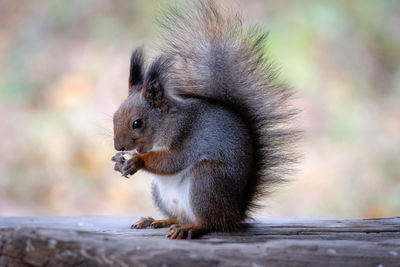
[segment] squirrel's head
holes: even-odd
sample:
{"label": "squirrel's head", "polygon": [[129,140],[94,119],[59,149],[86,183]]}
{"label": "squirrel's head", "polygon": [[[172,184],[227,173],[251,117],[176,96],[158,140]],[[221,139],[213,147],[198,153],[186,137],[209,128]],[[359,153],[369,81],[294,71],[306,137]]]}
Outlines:
{"label": "squirrel's head", "polygon": [[169,104],[164,89],[165,73],[169,63],[166,59],[161,57],[157,59],[151,64],[146,73],[144,71],[143,48],[138,48],[133,52],[130,63],[129,86],[129,95],[120,106],[113,116],[114,132],[114,146],[116,150],[120,151],[137,149],[138,153],[142,153],[151,150],[162,134],[163,129],[167,128],[168,120],[166,115],[169,111]]}

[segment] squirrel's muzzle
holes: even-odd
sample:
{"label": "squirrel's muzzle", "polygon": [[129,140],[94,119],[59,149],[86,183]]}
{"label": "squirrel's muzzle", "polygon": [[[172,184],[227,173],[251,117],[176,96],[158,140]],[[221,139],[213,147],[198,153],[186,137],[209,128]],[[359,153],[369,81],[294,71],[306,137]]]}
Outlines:
{"label": "squirrel's muzzle", "polygon": [[132,150],[134,146],[134,142],[130,141],[123,141],[116,139],[114,139],[114,146],[115,150],[119,151],[123,151]]}

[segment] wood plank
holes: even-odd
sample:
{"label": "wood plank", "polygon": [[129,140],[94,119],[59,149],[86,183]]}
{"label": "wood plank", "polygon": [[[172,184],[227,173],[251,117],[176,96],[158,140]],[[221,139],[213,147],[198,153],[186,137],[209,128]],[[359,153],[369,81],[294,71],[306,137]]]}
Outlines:
{"label": "wood plank", "polygon": [[133,230],[128,228],[136,219],[123,217],[0,217],[0,266],[71,266],[75,265],[88,266],[129,266],[133,265],[168,266],[208,266],[212,265],[259,266],[336,266],[340,265],[353,266],[400,266],[400,217],[368,219],[266,219],[246,224],[246,228],[242,232],[225,234],[211,233],[198,240],[186,241],[166,240],[167,229],[155,229]]}

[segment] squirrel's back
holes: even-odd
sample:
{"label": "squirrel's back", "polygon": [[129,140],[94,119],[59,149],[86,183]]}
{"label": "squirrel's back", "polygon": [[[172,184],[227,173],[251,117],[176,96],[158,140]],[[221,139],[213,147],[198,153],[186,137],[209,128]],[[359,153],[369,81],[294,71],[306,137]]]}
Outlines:
{"label": "squirrel's back", "polygon": [[193,98],[200,99],[226,108],[240,116],[248,128],[252,142],[252,156],[251,175],[246,187],[245,207],[247,211],[256,206],[256,200],[268,193],[273,185],[283,181],[295,159],[291,148],[298,133],[287,124],[296,115],[296,111],[292,109],[289,103],[292,93],[286,86],[279,83],[275,80],[275,71],[265,56],[264,51],[267,34],[255,29],[245,29],[238,15],[221,13],[212,0],[205,0],[196,2],[186,10],[172,9],[161,22],[161,26],[167,33],[162,45],[163,56],[169,60],[168,83],[168,94],[182,100]]}

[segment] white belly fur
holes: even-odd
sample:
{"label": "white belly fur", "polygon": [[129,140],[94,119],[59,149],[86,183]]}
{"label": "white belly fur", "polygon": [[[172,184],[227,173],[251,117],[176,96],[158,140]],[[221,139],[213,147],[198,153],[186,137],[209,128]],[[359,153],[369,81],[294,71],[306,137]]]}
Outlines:
{"label": "white belly fur", "polygon": [[174,175],[159,175],[148,173],[152,178],[154,182],[158,188],[159,192],[159,197],[165,209],[170,213],[179,218],[188,222],[195,221],[195,216],[193,213],[190,201],[190,187],[191,183],[188,171],[189,168]]}

